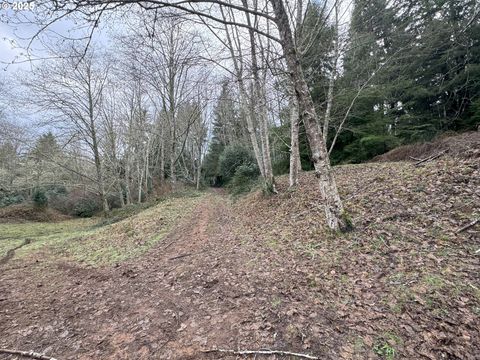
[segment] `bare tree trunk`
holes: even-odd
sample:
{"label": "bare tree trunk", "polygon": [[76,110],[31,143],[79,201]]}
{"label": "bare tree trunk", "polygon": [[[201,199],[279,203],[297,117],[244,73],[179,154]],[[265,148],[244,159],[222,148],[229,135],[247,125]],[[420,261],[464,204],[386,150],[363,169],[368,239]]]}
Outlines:
{"label": "bare tree trunk", "polygon": [[[264,171],[263,177],[265,181],[266,189],[271,192],[276,193],[270,154],[270,147],[268,135],[268,115],[266,105],[266,100],[260,79],[257,57],[255,33],[253,29],[249,12],[245,13],[249,30],[250,46],[253,80],[253,90],[251,99],[253,114],[251,115],[257,117],[260,129],[260,141],[262,149],[262,160]],[[242,3],[245,8],[248,8],[247,0],[242,0]]]}
{"label": "bare tree trunk", "polygon": [[109,211],[109,207],[105,189],[101,163],[100,156],[98,148],[98,144],[95,132],[93,130],[92,137],[92,144],[94,155],[94,159],[96,171],[98,185],[99,193],[101,197],[104,215],[107,215]]}
{"label": "bare tree trunk", "polygon": [[275,14],[275,21],[279,30],[280,37],[286,60],[301,112],[301,119],[303,120],[312,154],[316,176],[319,180],[320,191],[323,199],[326,219],[328,227],[334,230],[346,230],[348,226],[346,221],[342,202],[339,195],[334,176],[333,176],[325,143],[316,121],[317,117],[313,101],[300,64],[298,55],[295,46],[288,16],[282,0],[270,0]]}
{"label": "bare tree trunk", "polygon": [[175,136],[175,132],[173,128],[171,142],[172,140],[170,151],[170,180],[173,186],[174,185],[176,184],[176,170],[175,172],[176,164],[176,151]]}
{"label": "bare tree trunk", "polygon": [[242,80],[242,84],[238,85],[244,89],[240,89],[241,97],[241,103],[242,111],[246,119],[247,129],[254,152],[255,157],[262,177],[265,177],[265,171],[264,164],[260,149],[258,143],[252,118],[250,109],[248,109],[248,102],[244,85]]}
{"label": "bare tree trunk", "polygon": [[149,167],[150,167],[149,161],[150,141],[150,137],[148,137],[147,142],[145,149],[144,160],[144,192],[146,196],[148,193],[148,186],[150,175]]}
{"label": "bare tree trunk", "polygon": [[92,95],[91,82],[91,74],[89,66],[87,72],[88,101],[89,110],[88,111],[90,127],[91,143],[92,151],[93,149],[95,167],[98,186],[99,195],[100,195],[103,208],[103,212],[106,217],[109,211],[109,207],[104,184],[104,180],[102,171],[102,167],[95,124],[94,104]]}
{"label": "bare tree trunk", "polygon": [[163,184],[165,180],[165,145],[164,126],[161,126],[160,143],[160,180],[161,184]]}
{"label": "bare tree trunk", "polygon": [[339,32],[338,5],[338,1],[336,1],[334,6],[335,8],[335,33],[334,56],[332,70],[330,77],[327,98],[327,105],[323,127],[323,137],[326,144],[327,140],[328,134],[331,114],[331,110],[333,105],[333,93],[336,75],[337,73],[337,66],[339,54],[339,39],[340,41]]}
{"label": "bare tree trunk", "polygon": [[120,205],[122,209],[125,205],[125,201],[123,191],[121,184],[121,180],[119,180],[118,183],[118,193],[120,201]]}
{"label": "bare tree trunk", "polygon": [[131,200],[130,181],[130,160],[129,156],[126,157],[125,174],[125,190],[126,204],[129,205],[131,204]]}
{"label": "bare tree trunk", "polygon": [[[248,97],[247,92],[243,78],[243,66],[239,62],[238,57],[236,56],[232,38],[228,29],[225,25],[225,29],[228,47],[230,52],[234,67],[240,94],[240,103],[241,109],[246,121],[247,129],[259,170],[262,177],[265,178],[265,172],[263,159],[261,154],[256,135],[251,110],[248,104]],[[221,10],[223,19],[226,20],[223,10]]]}
{"label": "bare tree trunk", "polygon": [[268,191],[275,193],[277,193],[273,173],[271,156],[270,149],[269,129],[268,124],[268,114],[266,106],[266,102],[265,93],[262,91],[260,107],[261,107],[261,113],[259,117],[261,129],[260,133],[262,146],[263,150],[263,160],[265,172],[265,180]]}
{"label": "bare tree trunk", "polygon": [[137,203],[141,203],[142,201],[142,196],[143,178],[143,171],[141,171],[140,166],[140,162],[141,161],[137,160]]}
{"label": "bare tree trunk", "polygon": [[197,171],[196,179],[196,189],[199,190],[200,188],[201,169],[201,161],[199,158],[197,167],[196,171]]}
{"label": "bare tree trunk", "polygon": [[290,187],[298,186],[298,175],[301,169],[300,153],[299,148],[299,122],[300,120],[299,115],[298,102],[296,98],[294,92],[291,97],[290,105],[291,133],[290,156],[290,160],[289,183]]}

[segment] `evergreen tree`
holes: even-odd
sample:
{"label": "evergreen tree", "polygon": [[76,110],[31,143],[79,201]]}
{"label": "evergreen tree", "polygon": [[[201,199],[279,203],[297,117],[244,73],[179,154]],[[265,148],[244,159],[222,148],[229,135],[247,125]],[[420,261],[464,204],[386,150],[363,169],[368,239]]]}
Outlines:
{"label": "evergreen tree", "polygon": [[467,130],[475,127],[477,107],[476,100],[480,94],[480,33],[479,20],[473,17],[475,2],[468,0],[426,0],[422,1],[400,0],[396,2],[355,0],[352,16],[348,49],[344,61],[344,73],[340,80],[341,88],[336,101],[337,112],[344,113],[351,102],[355,101],[348,118],[346,129],[338,138],[332,157],[333,162],[363,161],[402,143],[427,140],[446,130]]}
{"label": "evergreen tree", "polygon": [[222,184],[221,173],[219,167],[219,160],[220,156],[226,147],[231,144],[237,144],[246,141],[246,132],[240,117],[231,89],[231,85],[228,81],[224,81],[221,92],[213,113],[214,115],[212,135],[208,151],[204,164],[204,176],[207,181],[213,185],[218,186]]}

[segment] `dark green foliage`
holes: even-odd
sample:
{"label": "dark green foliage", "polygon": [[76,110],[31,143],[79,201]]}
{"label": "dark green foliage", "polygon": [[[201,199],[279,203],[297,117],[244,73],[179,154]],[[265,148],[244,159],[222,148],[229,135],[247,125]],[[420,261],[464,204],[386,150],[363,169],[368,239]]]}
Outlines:
{"label": "dark green foliage", "polygon": [[73,208],[72,214],[79,217],[91,217],[101,210],[101,205],[97,199],[93,197],[88,197],[86,198],[82,198],[77,201]]}
{"label": "dark green foliage", "polygon": [[[231,84],[225,80],[222,87],[222,92],[214,110],[214,118],[212,134],[212,139],[210,143],[209,149],[203,164],[203,173],[205,181],[212,186],[222,186],[228,179],[222,177],[220,166],[220,156],[227,145],[234,144],[240,144],[245,140],[246,134],[244,126],[244,122],[236,106],[236,101],[231,91]],[[233,172],[230,176],[229,177],[233,176]]]}
{"label": "dark green foliage", "polygon": [[[356,99],[332,154],[332,163],[363,161],[401,144],[428,141],[442,132],[472,130],[479,125],[480,69],[480,20],[472,17],[475,12],[475,1],[470,0],[434,1],[413,2],[408,0],[389,2],[385,0],[355,0],[347,49],[344,61],[344,71],[336,82],[332,127],[341,121],[352,101]],[[330,143],[334,134],[330,133],[329,139]]]}
{"label": "dark green foliage", "polygon": [[[334,29],[329,24],[327,20],[329,9],[319,2],[310,2],[306,13],[304,22],[301,33],[301,39],[302,47],[306,47],[306,51],[303,55],[301,61],[305,76],[310,86],[312,98],[323,110],[326,94],[325,87],[328,86],[328,81],[331,70],[330,62],[332,54]],[[316,46],[309,46],[312,42]],[[324,24],[320,28],[318,24]]]}
{"label": "dark green foliage", "polygon": [[219,160],[220,156],[224,149],[225,145],[214,141],[210,145],[209,150],[204,161],[203,167],[203,171],[204,177],[208,183],[212,186],[219,186],[223,185],[223,181],[220,174],[219,167]]}
{"label": "dark green foliage", "polygon": [[[272,137],[271,142],[273,150],[272,163],[273,172],[275,176],[289,173],[290,159],[290,148],[289,146],[291,142],[290,124],[286,124],[275,128],[274,132],[275,136]],[[302,170],[308,171],[313,169],[313,163],[311,159],[311,154],[303,123],[301,122],[299,132],[299,146]]]}
{"label": "dark green foliage", "polygon": [[234,195],[239,195],[251,191],[253,187],[257,184],[257,181],[259,174],[258,168],[252,164],[247,165],[242,165],[236,168],[235,173],[228,185],[229,191]]}
{"label": "dark green foliage", "polygon": [[231,180],[235,174],[236,170],[242,165],[251,166],[255,166],[255,160],[250,150],[245,147],[241,145],[231,145],[226,147],[222,153],[219,158],[219,173],[225,183]]}
{"label": "dark green foliage", "polygon": [[43,187],[45,190],[47,197],[50,197],[48,198],[55,196],[63,195],[63,196],[67,194],[68,192],[65,186],[63,185],[48,185]]}
{"label": "dark green foliage", "polygon": [[343,225],[341,230],[343,233],[353,231],[354,229],[354,224],[352,219],[349,213],[345,210],[344,211],[341,215],[341,220],[342,218]]}
{"label": "dark green foliage", "polygon": [[36,188],[38,189],[35,189],[32,195],[32,200],[34,204],[35,207],[40,208],[45,208],[48,204],[48,200],[45,189],[40,188]]}
{"label": "dark green foliage", "polygon": [[0,192],[0,208],[5,207],[11,205],[22,203],[25,199],[25,197],[20,193],[6,193]]}
{"label": "dark green foliage", "polygon": [[273,163],[272,164],[272,169],[275,176],[276,176],[289,173],[289,153],[287,152],[283,154],[282,155],[282,156],[277,157]]}

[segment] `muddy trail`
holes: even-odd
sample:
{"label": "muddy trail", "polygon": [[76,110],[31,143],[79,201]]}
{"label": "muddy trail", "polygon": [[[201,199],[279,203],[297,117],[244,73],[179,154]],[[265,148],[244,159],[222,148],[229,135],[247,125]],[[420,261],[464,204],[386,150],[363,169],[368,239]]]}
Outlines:
{"label": "muddy trail", "polygon": [[[1,269],[0,302],[0,347],[29,350],[49,354],[59,359],[181,359],[219,358],[220,354],[205,354],[203,350],[215,348],[236,348],[243,343],[255,348],[282,344],[282,339],[273,332],[269,312],[268,289],[263,278],[256,273],[255,267],[244,267],[255,260],[255,256],[235,238],[232,228],[234,221],[228,199],[218,194],[210,194],[197,206],[192,215],[182,221],[174,231],[145,256],[116,266],[99,268],[87,267],[68,262],[43,261],[40,255],[21,262],[11,261]],[[14,355],[4,355],[8,360]]]}

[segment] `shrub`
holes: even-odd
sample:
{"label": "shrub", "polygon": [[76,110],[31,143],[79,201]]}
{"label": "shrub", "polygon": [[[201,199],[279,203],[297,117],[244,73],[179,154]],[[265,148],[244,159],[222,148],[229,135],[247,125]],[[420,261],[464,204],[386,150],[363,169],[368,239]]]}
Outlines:
{"label": "shrub", "polygon": [[227,182],[231,180],[235,174],[236,170],[242,165],[251,166],[256,166],[254,157],[250,151],[246,148],[240,145],[230,145],[225,148],[220,156],[219,163],[219,171],[223,181]]}
{"label": "shrub", "polygon": [[72,213],[73,215],[81,217],[91,217],[101,209],[100,203],[99,203],[98,199],[91,197],[86,197],[88,198],[83,198],[78,200],[78,202],[74,205]]}
{"label": "shrub", "polygon": [[46,190],[38,188],[40,189],[35,189],[32,196],[32,200],[34,204],[35,207],[40,208],[45,208],[48,204],[48,199],[45,191]]}
{"label": "shrub", "polygon": [[10,205],[22,203],[25,199],[23,195],[18,193],[8,194],[0,193],[0,208],[5,207]]}
{"label": "shrub", "polygon": [[370,135],[362,138],[360,140],[361,145],[368,158],[372,158],[373,157],[384,153],[400,145],[400,141],[396,137],[388,135],[378,136],[374,135]]}
{"label": "shrub", "polygon": [[251,165],[242,165],[237,168],[233,177],[230,182],[228,187],[230,191],[233,195],[237,195],[248,192],[255,186],[259,173],[258,169],[255,165],[249,164]]}

